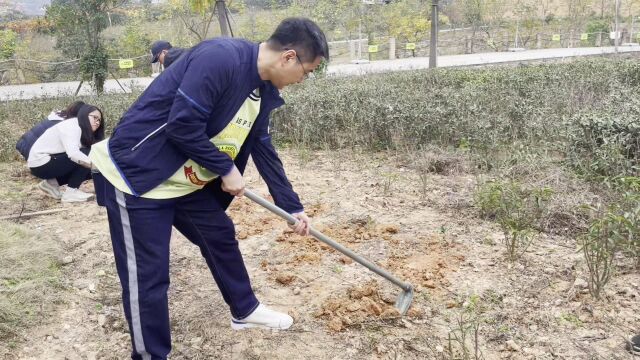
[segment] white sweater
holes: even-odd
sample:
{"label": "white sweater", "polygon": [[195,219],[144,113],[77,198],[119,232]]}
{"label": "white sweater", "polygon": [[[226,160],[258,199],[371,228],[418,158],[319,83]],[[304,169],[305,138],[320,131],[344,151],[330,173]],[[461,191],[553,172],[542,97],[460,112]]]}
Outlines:
{"label": "white sweater", "polygon": [[59,116],[57,111],[53,111],[48,115],[47,119],[50,120],[63,120],[65,119],[60,116]]}
{"label": "white sweater", "polygon": [[81,137],[81,129],[76,118],[70,118],[55,125],[48,129],[39,137],[30,150],[27,162],[28,167],[32,168],[42,166],[51,160],[51,154],[66,153],[71,160],[77,163],[81,161],[87,163],[91,163],[89,157],[80,151],[81,145],[80,139]]}

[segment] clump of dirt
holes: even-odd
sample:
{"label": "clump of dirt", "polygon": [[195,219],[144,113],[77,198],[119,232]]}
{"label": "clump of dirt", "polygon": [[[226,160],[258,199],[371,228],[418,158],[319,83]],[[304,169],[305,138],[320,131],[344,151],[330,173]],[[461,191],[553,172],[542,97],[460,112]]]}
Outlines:
{"label": "clump of dirt", "polygon": [[[236,227],[236,238],[242,240],[271,231],[277,227],[281,227],[285,228],[284,220],[279,217],[249,200],[243,201],[233,201],[229,208],[229,213],[233,220]],[[328,210],[328,205],[324,204],[312,204],[305,209],[308,216],[313,216],[322,214]],[[267,200],[273,202],[272,196],[266,196]],[[283,241],[284,238],[277,238],[278,241]],[[288,234],[294,234],[290,230]],[[295,238],[290,241],[297,241]]]}
{"label": "clump of dirt", "polygon": [[246,201],[233,201],[229,208],[229,213],[234,222],[236,229],[236,238],[239,240],[243,240],[253,236],[260,235],[273,229],[280,220],[275,216],[263,209],[256,211],[255,207],[259,205]]}
{"label": "clump of dirt", "polygon": [[317,264],[321,262],[322,258],[322,256],[317,252],[306,251],[306,252],[294,256],[291,262],[291,263],[295,264],[302,263]]}
{"label": "clump of dirt", "polygon": [[445,289],[451,284],[447,277],[454,271],[459,268],[459,264],[465,260],[462,247],[454,243],[447,243],[436,238],[418,239],[418,243],[423,245],[412,253],[407,253],[400,250],[392,254],[388,260],[381,262],[381,264],[415,286],[419,286],[433,290]]}
{"label": "clump of dirt", "polygon": [[[343,243],[360,243],[366,241],[378,239],[391,240],[393,235],[399,233],[399,226],[392,224],[377,224],[365,219],[356,218],[340,226],[319,225],[315,226],[318,231],[338,242]],[[302,238],[294,233],[289,231],[285,231],[275,239],[279,242],[286,242],[299,244]],[[323,244],[323,249],[329,247]]]}
{"label": "clump of dirt", "polygon": [[321,230],[320,231],[330,237],[346,243],[358,243],[375,239],[391,240],[392,236],[399,232],[399,226],[392,224],[376,224],[369,221],[364,221],[360,219],[355,219],[350,222],[345,224],[340,227],[327,227]]}
{"label": "clump of dirt", "polygon": [[290,285],[295,279],[296,278],[295,275],[288,273],[281,273],[276,275],[276,281],[281,284],[287,286],[285,285]]}
{"label": "clump of dirt", "polygon": [[[317,226],[317,230],[321,232],[335,241],[342,244],[351,244],[371,242],[381,239],[397,243],[393,238],[399,231],[399,226],[391,224],[373,224],[369,221],[361,219],[356,219],[339,227],[323,225]],[[326,244],[311,237],[306,237],[298,235],[288,229],[277,236],[275,240],[283,245],[290,250],[291,257],[288,263],[293,264],[307,263],[308,264],[317,264],[321,262],[324,254],[329,254],[336,253],[336,250]],[[347,265],[353,262],[351,259],[345,256],[341,256],[339,261],[343,264]]]}
{"label": "clump of dirt", "polygon": [[[361,286],[353,287],[347,290],[346,296],[336,297],[331,297],[324,302],[314,316],[326,321],[327,327],[332,331],[339,332],[353,326],[367,322],[373,322],[382,320],[399,319],[400,315],[398,311],[393,305],[393,300],[383,298],[380,293],[378,285],[375,281],[371,281]],[[413,316],[420,316],[420,311],[412,311]]]}
{"label": "clump of dirt", "polygon": [[327,213],[330,209],[329,205],[324,203],[315,203],[317,204],[313,204],[306,206],[305,207],[305,212],[308,216],[312,217],[320,215]]}

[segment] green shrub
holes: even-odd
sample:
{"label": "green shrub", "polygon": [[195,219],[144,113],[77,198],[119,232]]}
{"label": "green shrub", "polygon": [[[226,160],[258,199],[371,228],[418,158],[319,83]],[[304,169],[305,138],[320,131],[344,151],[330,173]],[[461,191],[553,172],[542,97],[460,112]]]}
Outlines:
{"label": "green shrub", "polygon": [[610,31],[610,19],[593,19],[588,22],[586,28],[586,33],[590,34],[588,40],[589,44],[594,45],[596,44],[597,33],[601,33],[603,43],[608,40],[608,35]]}
{"label": "green shrub", "polygon": [[620,227],[617,234],[620,245],[621,252],[631,258],[635,260],[636,267],[640,267],[640,177],[616,177],[614,178],[607,178],[602,181],[611,188],[615,190],[620,194],[620,198],[610,206],[608,211],[620,217]]}
{"label": "green shrub", "polygon": [[612,212],[608,212],[600,218],[595,220],[590,226],[588,232],[579,238],[579,242],[586,261],[589,274],[588,283],[590,293],[595,297],[599,299],[602,291],[611,278],[615,269],[614,262],[620,243],[619,230],[623,225],[624,219]]}
{"label": "green shrub", "polygon": [[18,42],[18,38],[17,34],[12,30],[8,29],[6,30],[0,30],[0,59],[6,59],[10,58],[15,54],[17,47]]}
{"label": "green shrub", "polygon": [[552,194],[552,190],[548,188],[527,189],[515,182],[509,182],[491,181],[480,186],[475,195],[475,204],[483,217],[493,219],[499,223],[504,235],[504,242],[509,260],[514,261],[524,253],[532,242],[539,227],[539,223],[545,213],[548,202]]}
{"label": "green shrub", "polygon": [[605,177],[620,176],[638,176],[640,172],[640,100],[636,97],[631,97],[627,99],[611,99],[603,108],[596,111],[584,111],[572,117],[569,123],[567,151],[569,162],[584,175]]}
{"label": "green shrub", "polygon": [[445,69],[377,74],[364,77],[331,77],[312,80],[285,91],[284,96],[288,103],[274,114],[274,134],[278,140],[308,145],[315,148],[336,147],[362,147],[372,149],[386,149],[408,144],[417,147],[430,144],[456,146],[463,142],[471,148],[490,148],[518,141],[564,150],[567,128],[576,126],[564,121],[580,110],[591,111],[601,109],[610,98],[616,97],[618,89],[635,90],[628,75],[615,76],[621,71],[629,72],[628,61],[596,59],[563,64],[473,69]]}
{"label": "green shrub", "polygon": [[100,94],[103,92],[104,84],[108,74],[108,55],[104,47],[100,45],[90,51],[85,52],[80,59],[80,70],[83,80],[91,82],[93,88]]}
{"label": "green shrub", "polygon": [[588,231],[579,237],[579,242],[584,255],[589,273],[589,290],[594,297],[600,298],[602,291],[614,273],[618,254],[625,255],[634,261],[636,267],[640,267],[640,177],[617,177],[613,178],[606,178],[602,181],[609,187],[619,192],[621,198],[607,206],[584,206],[595,214],[594,219],[589,227]]}
{"label": "green shrub", "polygon": [[[397,149],[416,151],[427,146],[437,146],[469,149],[471,154],[482,154],[490,167],[491,157],[509,152],[515,143],[524,148],[539,149],[569,157],[574,165],[602,174],[633,175],[637,161],[637,120],[640,116],[624,114],[628,110],[633,114],[640,114],[640,102],[635,95],[640,78],[635,62],[626,60],[590,59],[570,63],[474,69],[444,69],[377,74],[364,77],[317,77],[285,91],[283,95],[288,103],[273,114],[272,130],[276,141],[297,144],[316,149],[338,148]],[[25,102],[9,102],[0,111],[0,134],[9,135],[1,137],[0,159],[9,159],[18,136],[53,108],[62,108],[71,98],[55,100],[48,99]],[[105,108],[109,119],[117,118],[135,101],[131,95],[104,95],[94,101],[110,103]],[[613,140],[600,147],[593,145],[602,133]],[[591,128],[595,135],[585,140],[583,133]],[[610,122],[627,126],[622,128],[606,125]]]}

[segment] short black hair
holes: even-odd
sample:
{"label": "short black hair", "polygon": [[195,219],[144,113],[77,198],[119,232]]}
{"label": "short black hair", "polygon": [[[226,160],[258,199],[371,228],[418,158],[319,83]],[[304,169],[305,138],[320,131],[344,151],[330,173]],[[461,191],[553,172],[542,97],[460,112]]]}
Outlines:
{"label": "short black hair", "polygon": [[272,49],[279,51],[294,49],[303,61],[308,62],[313,62],[316,58],[321,57],[329,62],[329,48],[324,34],[317,24],[310,19],[298,17],[292,17],[282,21],[268,40],[267,43]]}

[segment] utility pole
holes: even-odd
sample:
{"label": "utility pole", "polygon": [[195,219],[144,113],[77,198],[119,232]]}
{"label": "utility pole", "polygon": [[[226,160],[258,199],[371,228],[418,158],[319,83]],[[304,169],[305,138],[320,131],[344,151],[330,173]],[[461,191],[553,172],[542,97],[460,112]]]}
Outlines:
{"label": "utility pole", "polygon": [[615,52],[618,53],[618,47],[620,44],[620,33],[619,20],[620,4],[620,0],[615,0],[615,34],[614,38]]}
{"label": "utility pole", "polygon": [[430,53],[429,62],[429,68],[437,68],[437,47],[438,25],[438,0],[432,0],[431,25]]}
{"label": "utility pole", "polygon": [[228,21],[226,3],[225,5],[225,0],[217,0],[215,5],[218,19],[222,36],[228,37],[233,36],[230,30],[230,26]]}

